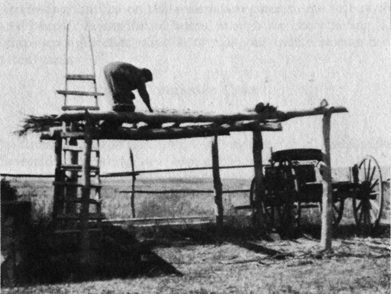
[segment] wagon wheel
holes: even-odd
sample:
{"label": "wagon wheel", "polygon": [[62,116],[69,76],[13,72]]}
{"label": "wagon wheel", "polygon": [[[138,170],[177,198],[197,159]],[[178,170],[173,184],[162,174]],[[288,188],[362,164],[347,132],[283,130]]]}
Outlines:
{"label": "wagon wheel", "polygon": [[345,199],[346,198],[334,196],[334,193],[333,196],[333,206],[332,213],[333,211],[332,218],[332,225],[334,226],[338,226],[343,216],[343,215]]}
{"label": "wagon wheel", "polygon": [[372,156],[366,156],[359,165],[355,165],[352,170],[353,177],[355,186],[355,190],[353,194],[353,210],[354,216],[357,226],[363,226],[369,228],[378,226],[381,216],[383,205],[383,197],[382,176],[379,164]]}
{"label": "wagon wheel", "polygon": [[[332,219],[332,225],[334,226],[338,226],[343,216],[345,198],[336,196],[335,197],[333,193],[333,200]],[[319,202],[319,207],[321,213],[322,211],[322,202]]]}
{"label": "wagon wheel", "polygon": [[[275,219],[276,213],[277,213],[274,205],[270,205],[273,200],[273,195],[269,193],[271,191],[266,190],[262,200],[261,201],[261,208],[266,228],[273,229],[275,228]],[[256,193],[256,185],[255,178],[254,178],[251,183],[250,194],[250,204],[253,209],[253,215],[254,215],[256,203],[255,197]]]}
{"label": "wagon wheel", "polygon": [[[332,198],[333,198],[332,211],[332,225],[334,226],[338,226],[343,216],[345,198],[341,196],[337,196],[339,195],[333,191]],[[322,171],[321,170],[323,164],[324,166],[324,161],[320,161],[319,163],[318,161],[317,167],[320,171],[321,176],[322,175]],[[319,203],[319,207],[321,213],[322,211],[322,199]]]}
{"label": "wagon wheel", "polygon": [[[294,209],[294,204],[297,193],[297,184],[293,167],[290,160],[285,159],[279,162],[278,166],[272,168],[271,175],[265,178],[266,191],[262,201],[262,205],[265,221],[269,227],[274,228],[278,227],[283,230],[292,227],[293,221],[297,215],[293,214]],[[297,210],[299,212],[299,206]]]}

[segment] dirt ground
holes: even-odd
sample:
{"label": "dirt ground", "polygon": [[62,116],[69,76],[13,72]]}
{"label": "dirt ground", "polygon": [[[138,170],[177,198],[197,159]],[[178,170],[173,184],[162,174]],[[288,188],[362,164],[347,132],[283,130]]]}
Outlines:
{"label": "dirt ground", "polygon": [[354,231],[353,227],[342,227],[335,231],[332,250],[325,252],[320,252],[319,239],[320,227],[306,228],[297,238],[281,239],[276,233],[267,240],[260,238],[245,230],[233,230],[227,227],[223,237],[223,242],[218,244],[214,227],[202,228],[189,227],[177,229],[173,228],[158,229],[153,232],[142,232],[137,238],[147,241],[153,237],[152,251],[144,252],[140,259],[144,269],[142,274],[91,280],[77,283],[73,282],[57,284],[2,289],[2,293],[390,293],[390,233],[389,226],[384,226],[378,232],[370,235]]}

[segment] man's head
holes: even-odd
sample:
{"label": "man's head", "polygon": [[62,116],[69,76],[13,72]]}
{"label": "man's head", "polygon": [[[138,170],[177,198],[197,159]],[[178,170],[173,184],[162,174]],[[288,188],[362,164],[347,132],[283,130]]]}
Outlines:
{"label": "man's head", "polygon": [[142,71],[142,74],[144,78],[145,78],[147,82],[153,81],[153,77],[152,72],[148,69],[144,68],[140,71]]}

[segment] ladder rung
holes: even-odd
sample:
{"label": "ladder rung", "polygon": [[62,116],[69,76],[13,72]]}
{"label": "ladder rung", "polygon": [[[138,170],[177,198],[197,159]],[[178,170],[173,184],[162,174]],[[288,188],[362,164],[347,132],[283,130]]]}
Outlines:
{"label": "ladder rung", "polygon": [[[68,164],[66,165],[62,165],[61,168],[63,170],[72,170],[70,171],[78,170],[76,171],[82,170],[82,166],[80,165],[72,164]],[[90,166],[90,169],[95,171],[100,169],[99,168],[98,166],[97,166]]]}
{"label": "ladder rung", "polygon": [[57,90],[57,93],[63,95],[69,95],[86,96],[104,96],[104,93],[98,92],[89,92],[83,91],[65,90]]}
{"label": "ladder rung", "polygon": [[[63,151],[69,151],[82,152],[84,151],[82,146],[70,145],[66,145],[63,147]],[[100,151],[96,149],[92,149],[91,152],[98,152]]]}
{"label": "ladder rung", "polygon": [[[75,230],[57,230],[53,232],[56,234],[61,234],[74,233],[78,233],[82,232],[78,229],[73,229]],[[103,230],[99,228],[92,228],[87,230],[89,231],[87,232],[99,232]]]}
{"label": "ladder rung", "polygon": [[[85,201],[84,200],[80,198],[76,198],[72,199],[63,197],[60,199],[65,202],[81,203]],[[102,204],[102,200],[92,199],[88,199],[88,202],[91,204],[97,205],[101,205]]]}
{"label": "ladder rung", "polygon": [[[61,215],[57,215],[57,218],[60,219],[79,219],[81,218],[81,214],[63,214]],[[105,217],[103,213],[95,213],[91,214],[92,213],[88,214],[88,219],[105,219]]]}
{"label": "ladder rung", "polygon": [[[53,182],[53,185],[60,186],[66,186],[81,187],[85,187],[85,185],[79,183],[71,182]],[[95,189],[99,189],[103,187],[100,185],[92,184],[88,187]]]}
{"label": "ladder rung", "polygon": [[62,106],[62,110],[64,111],[81,110],[100,110],[100,107],[98,106]]}
{"label": "ladder rung", "polygon": [[67,76],[66,74],[66,79],[69,80],[88,80],[95,81],[95,75],[81,74],[68,74]]}

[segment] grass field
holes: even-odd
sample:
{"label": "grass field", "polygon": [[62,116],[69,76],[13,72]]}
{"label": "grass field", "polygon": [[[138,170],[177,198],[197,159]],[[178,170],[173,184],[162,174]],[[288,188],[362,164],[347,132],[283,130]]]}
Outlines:
{"label": "grass field", "polygon": [[[367,242],[390,247],[389,212],[389,183],[385,196],[384,226],[377,234],[367,235],[355,230],[350,200],[346,204],[343,219],[340,226],[334,232],[333,251],[323,256],[315,254],[320,234],[320,214],[318,209],[307,210],[304,216],[304,237],[294,240],[284,240],[272,242],[262,241],[261,247],[248,248],[246,241],[260,241],[259,237],[250,229],[238,226],[225,228],[223,245],[217,246],[217,237],[213,226],[170,228],[162,228],[137,234],[142,238],[147,239],[154,238],[155,245],[150,253],[142,255],[142,262],[145,266],[143,273],[92,279],[77,283],[70,279],[68,283],[2,289],[2,293],[390,293],[390,255],[388,250],[368,247]],[[136,198],[136,207],[137,217],[169,217],[202,215],[214,216],[213,194],[179,195],[181,194],[153,195],[138,194]],[[123,177],[122,179],[103,179],[103,210],[107,218],[131,218],[130,203],[130,195],[118,193],[122,190],[130,190],[131,180]],[[50,215],[52,202],[52,180],[17,179],[10,182],[18,188],[21,199],[32,199],[34,214],[36,220]],[[137,190],[182,189],[198,189],[213,190],[213,182],[208,179],[137,179]],[[231,207],[248,204],[248,193],[224,195],[225,213],[235,219],[247,218],[246,211],[237,212]],[[248,189],[251,180],[233,179],[223,179],[223,189]],[[263,246],[293,255],[288,257],[279,259],[258,249]],[[133,227],[122,226],[126,230],[135,232]]]}

